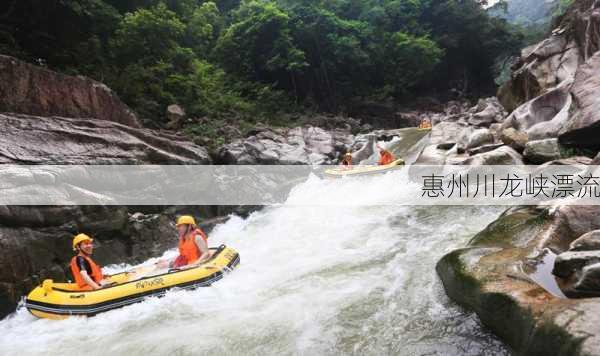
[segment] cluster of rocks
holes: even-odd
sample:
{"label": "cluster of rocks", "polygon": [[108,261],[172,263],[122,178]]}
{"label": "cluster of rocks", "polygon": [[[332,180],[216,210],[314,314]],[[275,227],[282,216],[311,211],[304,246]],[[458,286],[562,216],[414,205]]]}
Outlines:
{"label": "cluster of rocks", "polygon": [[589,258],[591,252],[579,250],[583,248],[596,248],[597,230],[600,226],[600,209],[595,206],[576,206],[560,205],[552,207],[517,207],[507,210],[502,216],[473,238],[466,247],[453,251],[442,258],[435,267],[447,293],[457,303],[476,312],[483,324],[504,340],[519,354],[534,354],[597,355],[600,344],[599,317],[600,299],[562,299],[554,297],[528,278],[525,273],[527,266],[539,264],[545,249],[561,253],[554,268],[555,272],[567,278],[559,284],[568,296],[591,296],[589,289],[598,285],[597,270],[594,264],[600,260]]}
{"label": "cluster of rocks", "polygon": [[222,164],[285,164],[289,165],[300,164],[330,164],[343,152],[352,144],[353,136],[349,131],[340,129],[327,131],[318,127],[309,126],[286,129],[274,129],[265,127],[257,129],[249,136],[243,139],[239,139],[220,148],[215,161]]}
{"label": "cluster of rocks", "polygon": [[[449,253],[440,260],[436,268],[448,295],[458,303],[476,312],[483,323],[510,345],[518,354],[541,354],[598,355],[600,347],[599,313],[600,299],[586,297],[600,297],[600,207],[583,205],[572,199],[555,201],[552,206],[535,206],[511,208],[471,240],[467,247]],[[432,132],[432,146],[428,146],[419,161],[461,164],[572,164],[582,167],[600,165],[600,154],[593,159],[577,156],[577,152],[597,152],[600,148],[600,6],[600,0],[575,0],[549,38],[522,51],[520,58],[514,66],[511,80],[502,86],[498,94],[500,103],[512,114],[486,125],[469,124],[469,116],[459,115],[453,120],[442,120]],[[547,249],[559,255],[545,278],[556,278],[557,286],[569,299],[554,298],[527,275],[527,267],[541,264]]]}
{"label": "cluster of rocks", "polygon": [[540,43],[524,49],[519,60],[513,68],[512,78],[499,90],[498,98],[481,99],[476,106],[466,110],[462,105],[453,104],[442,114],[432,115],[433,128],[431,142],[417,162],[421,164],[471,164],[475,162],[483,164],[539,164],[566,157],[581,149],[600,150],[600,102],[598,98],[600,94],[600,48],[598,44],[600,36],[600,1],[577,1],[553,35]]}
{"label": "cluster of rocks", "polygon": [[565,149],[561,147],[557,139],[550,139],[530,140],[527,133],[514,128],[506,124],[507,113],[495,97],[479,101],[477,105],[465,111],[449,115],[443,114],[432,115],[434,125],[431,134],[430,142],[418,159],[416,163],[431,165],[455,164],[464,165],[485,164],[489,165],[508,164],[517,165],[526,163],[533,164],[539,164],[566,157]]}

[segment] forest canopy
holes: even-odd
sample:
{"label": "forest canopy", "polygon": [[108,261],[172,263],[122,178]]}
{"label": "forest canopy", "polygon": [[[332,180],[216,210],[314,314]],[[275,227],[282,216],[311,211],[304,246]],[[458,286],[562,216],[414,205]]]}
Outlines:
{"label": "forest canopy", "polygon": [[294,110],[309,107],[332,112],[343,111],[348,101],[354,98],[391,98],[404,102],[420,95],[444,95],[452,90],[463,95],[477,96],[495,92],[494,65],[496,60],[518,52],[523,37],[512,30],[505,20],[489,16],[479,1],[470,0],[93,0],[7,0],[0,3],[0,52],[71,74],[82,74],[107,83],[152,126],[165,125],[164,111],[168,104],[179,103],[193,116],[236,117],[268,115],[283,109]]}

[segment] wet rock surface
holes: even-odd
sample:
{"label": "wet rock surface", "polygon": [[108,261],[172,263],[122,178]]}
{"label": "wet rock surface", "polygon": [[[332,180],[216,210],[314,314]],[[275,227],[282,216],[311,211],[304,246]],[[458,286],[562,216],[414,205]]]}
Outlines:
{"label": "wet rock surface", "polygon": [[[546,208],[526,207],[509,209],[500,218],[474,237],[465,248],[453,251],[441,259],[436,268],[448,295],[461,305],[475,311],[483,323],[512,347],[517,354],[597,355],[600,342],[600,328],[597,315],[600,308],[600,299],[561,299],[554,297],[528,278],[522,269],[530,264],[535,265],[544,247],[563,252],[578,235],[580,231],[597,225],[600,221],[594,211],[595,207],[589,207],[581,212],[574,211],[574,207],[565,206],[556,211]],[[584,282],[592,286],[596,270],[590,267]],[[556,246],[563,246],[561,251]]]}

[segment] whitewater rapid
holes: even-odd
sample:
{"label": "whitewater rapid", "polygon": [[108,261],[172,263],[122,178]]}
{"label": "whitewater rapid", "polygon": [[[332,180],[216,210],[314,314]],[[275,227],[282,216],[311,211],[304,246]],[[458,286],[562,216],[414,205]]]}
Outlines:
{"label": "whitewater rapid", "polygon": [[[215,228],[208,238],[211,246],[226,244],[240,252],[241,265],[214,286],[193,291],[170,291],[164,298],[151,298],[141,303],[88,318],[78,317],[60,321],[36,319],[23,308],[0,322],[0,355],[145,355],[149,354],[190,355],[215,354],[238,355],[335,355],[339,354],[398,355],[500,355],[510,353],[498,340],[482,328],[475,315],[456,306],[446,296],[434,268],[438,259],[452,249],[462,246],[501,213],[502,209],[494,207],[412,207],[395,205],[387,198],[390,190],[416,189],[409,185],[397,185],[397,172],[378,176],[336,180],[322,180],[314,176],[293,190],[285,204],[266,208],[244,219],[235,216]],[[127,266],[111,266],[112,271]]]}

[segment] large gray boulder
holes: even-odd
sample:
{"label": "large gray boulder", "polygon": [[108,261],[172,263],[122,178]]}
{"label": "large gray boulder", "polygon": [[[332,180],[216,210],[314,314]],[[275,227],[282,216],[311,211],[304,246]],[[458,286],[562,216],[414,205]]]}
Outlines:
{"label": "large gray boulder", "polygon": [[475,111],[468,120],[468,124],[480,127],[488,127],[492,124],[502,122],[507,115],[505,110],[496,97],[493,97],[485,99],[481,99],[478,104],[473,111]]}
{"label": "large gray boulder", "polygon": [[581,236],[571,243],[569,247],[569,251],[587,251],[600,250],[600,230],[593,230]]}
{"label": "large gray boulder", "polygon": [[559,159],[561,156],[560,149],[558,143],[558,139],[554,138],[549,139],[530,141],[526,144],[523,154],[526,160],[532,163],[536,164],[540,164],[551,161]]}
{"label": "large gray boulder", "polygon": [[494,150],[474,155],[467,158],[460,163],[463,165],[479,166],[484,165],[523,165],[523,161],[521,156],[518,152],[511,148],[507,146],[502,146]]}
{"label": "large gray boulder", "polygon": [[430,136],[430,144],[435,145],[440,149],[444,150],[448,150],[457,145],[461,151],[465,150],[470,136],[474,129],[473,127],[465,123],[454,122],[450,121],[443,121],[433,126]]}
{"label": "large gray boulder", "polygon": [[509,146],[519,152],[523,152],[528,141],[528,136],[526,132],[518,131],[511,127],[501,131],[500,140],[505,144]]}
{"label": "large gray boulder", "polygon": [[599,263],[600,261],[600,249],[595,251],[570,251],[564,252],[558,255],[555,262],[554,268],[552,273],[557,276],[563,278],[568,278],[580,270],[585,266],[592,264]]}
{"label": "large gray boulder", "polygon": [[572,98],[568,90],[567,83],[562,86],[551,90],[544,94],[529,101],[518,108],[509,116],[503,124],[503,128],[513,128],[527,134],[530,140],[537,140],[547,138],[553,138],[557,137],[565,125],[567,125],[569,118],[569,113],[572,103]]}
{"label": "large gray boulder", "polygon": [[494,137],[489,129],[478,129],[473,131],[469,137],[466,147],[466,149],[471,149],[487,144],[492,144],[494,141]]}

